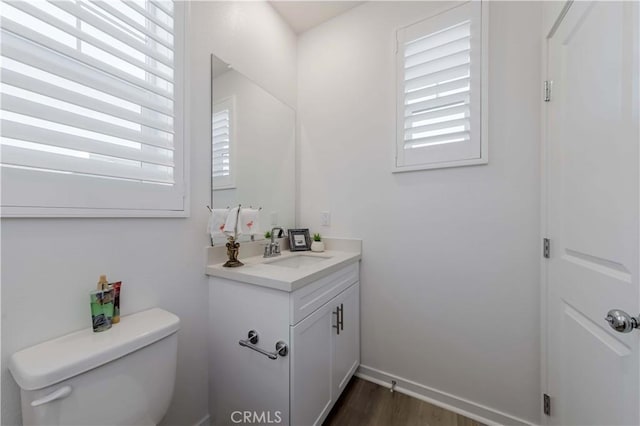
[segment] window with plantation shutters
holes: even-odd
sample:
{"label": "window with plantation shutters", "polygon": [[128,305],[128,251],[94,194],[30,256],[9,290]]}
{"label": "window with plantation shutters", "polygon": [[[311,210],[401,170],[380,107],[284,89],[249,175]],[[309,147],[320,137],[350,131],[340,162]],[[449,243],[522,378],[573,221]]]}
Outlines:
{"label": "window with plantation shutters", "polygon": [[175,215],[185,211],[183,114],[184,6],[180,2],[135,0],[131,1],[66,0],[54,1],[10,1],[2,1],[1,21],[0,160],[2,176],[2,214],[6,216],[89,215]]}
{"label": "window with plantation shutters", "polygon": [[235,137],[233,126],[234,110],[234,98],[228,98],[214,105],[213,108],[212,130],[213,134],[212,157],[212,181],[214,190],[223,189],[227,189],[235,187],[233,160]]}
{"label": "window with plantation shutters", "polygon": [[487,163],[487,141],[483,134],[487,129],[482,120],[486,113],[483,109],[486,99],[484,84],[486,56],[483,40],[486,40],[484,16],[482,8],[487,7],[479,1],[471,1],[440,13],[398,31],[397,73],[398,77],[397,128],[396,154],[394,171],[406,171]]}

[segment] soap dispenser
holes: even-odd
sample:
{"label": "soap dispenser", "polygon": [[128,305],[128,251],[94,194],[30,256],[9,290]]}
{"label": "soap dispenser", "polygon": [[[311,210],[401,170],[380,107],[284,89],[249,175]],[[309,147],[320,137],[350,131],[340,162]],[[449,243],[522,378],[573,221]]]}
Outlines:
{"label": "soap dispenser", "polygon": [[100,275],[99,280],[97,286],[97,290],[108,290],[109,288],[109,284],[106,275],[102,274],[104,275]]}

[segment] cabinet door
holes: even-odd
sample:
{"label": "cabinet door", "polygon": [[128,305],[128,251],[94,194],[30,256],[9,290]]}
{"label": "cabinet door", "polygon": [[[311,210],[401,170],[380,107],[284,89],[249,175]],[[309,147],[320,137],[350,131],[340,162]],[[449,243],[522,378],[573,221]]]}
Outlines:
{"label": "cabinet door", "polygon": [[334,342],[333,393],[334,402],[338,398],[354,373],[360,362],[360,320],[359,297],[359,283],[356,283],[338,296],[330,303],[337,307],[341,307],[341,326],[339,335],[336,329],[332,329]]}
{"label": "cabinet door", "polygon": [[335,304],[329,302],[299,323],[291,328],[291,379],[290,408],[292,425],[312,425],[319,424],[327,415],[332,405],[332,363],[333,353],[332,326],[335,322]]}

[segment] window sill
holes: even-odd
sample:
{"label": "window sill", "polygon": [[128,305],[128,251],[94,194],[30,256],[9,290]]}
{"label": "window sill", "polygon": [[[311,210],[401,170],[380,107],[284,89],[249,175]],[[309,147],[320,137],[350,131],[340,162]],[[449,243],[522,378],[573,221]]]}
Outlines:
{"label": "window sill", "polygon": [[446,168],[469,166],[488,164],[488,158],[484,157],[486,158],[482,158],[436,163],[405,166],[400,166],[394,165],[392,168],[392,173],[398,173],[428,170]]}
{"label": "window sill", "polygon": [[116,209],[85,209],[63,208],[20,207],[1,207],[0,214],[0,218],[188,218],[190,214],[188,209],[180,210],[138,210]]}

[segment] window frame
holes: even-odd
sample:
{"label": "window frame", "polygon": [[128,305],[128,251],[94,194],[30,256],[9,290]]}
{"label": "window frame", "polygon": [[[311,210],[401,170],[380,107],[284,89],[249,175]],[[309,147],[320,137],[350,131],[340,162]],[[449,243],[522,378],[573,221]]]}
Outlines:
{"label": "window frame", "polygon": [[[188,24],[190,20],[191,8],[189,2],[175,1],[174,5],[175,11],[174,26],[175,30],[174,73],[174,141],[175,147],[174,184],[171,190],[176,191],[173,197],[182,199],[181,206],[174,208],[151,208],[147,209],[135,208],[79,207],[62,206],[58,206],[6,206],[1,193],[0,218],[77,218],[158,217],[190,217],[190,132],[189,127],[190,111],[189,79],[190,71],[189,31]],[[99,186],[111,187],[106,190],[117,195],[121,192],[129,197],[146,195],[142,191],[130,189],[135,185],[126,182],[96,179],[94,183]],[[7,190],[6,176],[14,174],[33,179],[34,175],[19,169],[2,168],[2,194]],[[62,185],[66,182],[72,182],[68,175],[53,173],[51,181],[44,184],[48,191],[55,191],[56,185]],[[162,197],[162,190],[155,190],[154,196]],[[72,184],[80,187],[85,184],[80,180]],[[36,182],[26,183],[35,187]]]}
{"label": "window frame", "polygon": [[[235,189],[236,187],[236,167],[237,143],[238,139],[236,121],[236,100],[235,95],[233,95],[222,99],[214,104],[212,108],[212,118],[216,111],[216,107],[226,106],[229,111],[229,175],[224,177],[215,178],[213,174],[213,154],[212,157],[212,163],[211,177],[212,191]],[[218,183],[216,185],[216,179],[218,179]],[[213,141],[212,143],[212,151],[213,149]]]}
{"label": "window frame", "polygon": [[[392,173],[397,173],[426,170],[487,164],[489,160],[488,145],[488,69],[489,57],[488,44],[489,16],[489,1],[469,0],[437,9],[433,13],[419,21],[398,29],[396,33],[396,42],[395,65],[396,75],[395,82],[396,104],[396,135],[393,146],[392,165]],[[480,48],[480,66],[475,68],[480,72],[479,85],[480,100],[474,110],[474,101],[470,106],[473,115],[476,109],[479,116],[477,121],[481,130],[471,135],[470,142],[477,143],[479,148],[479,158],[461,158],[452,160],[436,161],[406,165],[401,161],[403,157],[405,132],[404,125],[404,54],[402,35],[407,29],[435,18],[440,15],[450,13],[467,4],[472,4],[472,20],[475,14],[480,17],[480,36],[479,45],[474,47]],[[478,12],[474,13],[473,7],[479,8]],[[423,155],[429,155],[426,151]]]}

